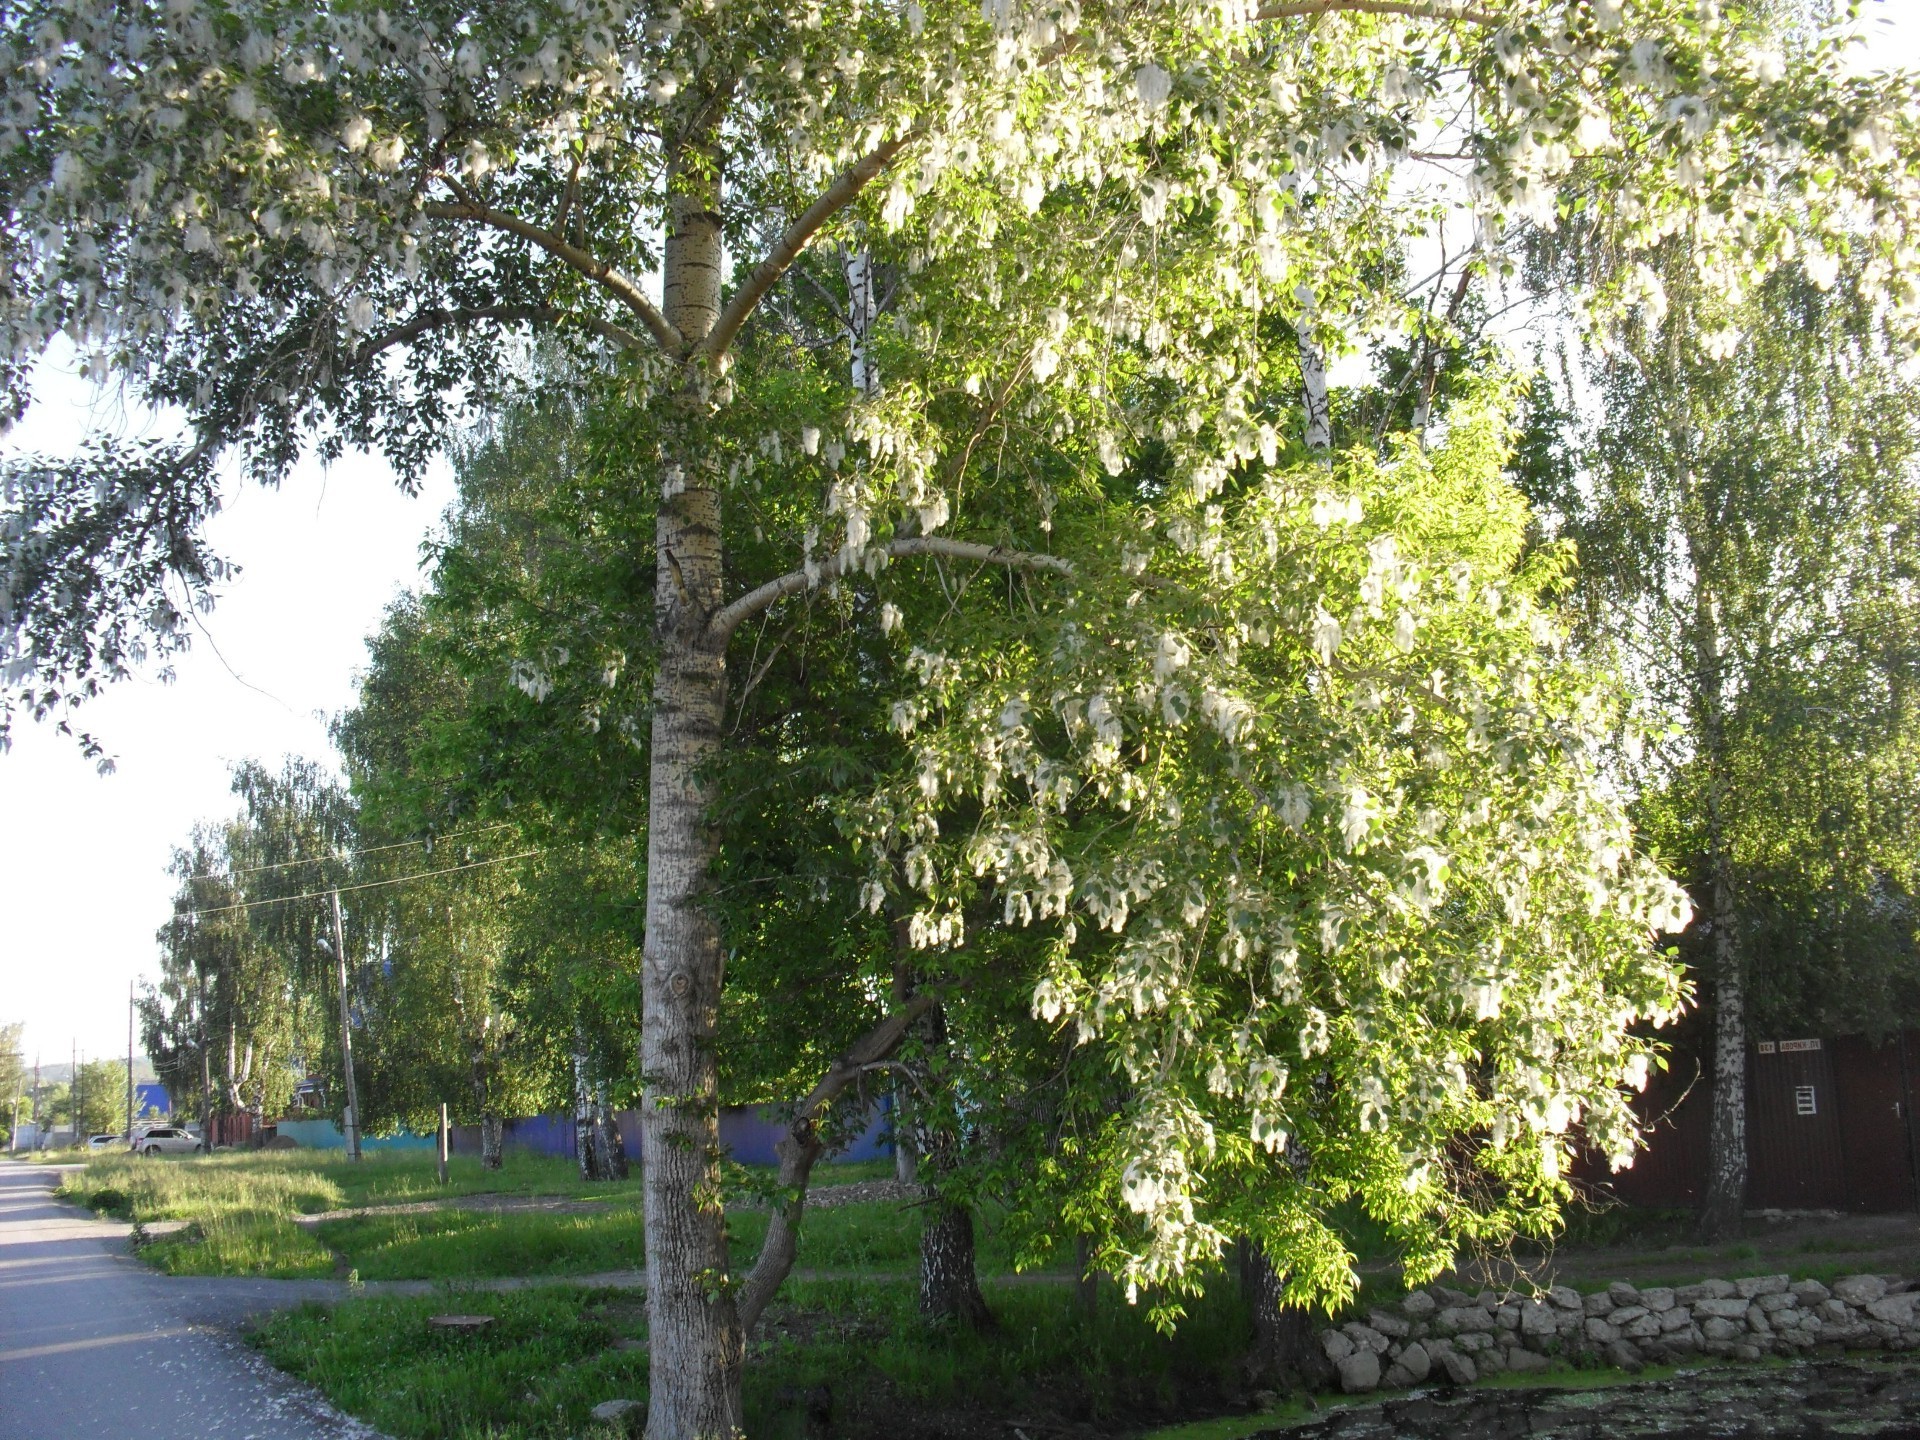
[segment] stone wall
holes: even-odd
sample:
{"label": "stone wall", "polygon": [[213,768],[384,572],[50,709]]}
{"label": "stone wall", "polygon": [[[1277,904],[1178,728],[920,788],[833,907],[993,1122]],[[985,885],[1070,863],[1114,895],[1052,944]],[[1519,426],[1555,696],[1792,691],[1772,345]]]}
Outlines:
{"label": "stone wall", "polygon": [[1647,1363],[1670,1363],[1701,1354],[1746,1359],[1811,1351],[1815,1346],[1891,1350],[1920,1349],[1920,1297],[1914,1282],[1872,1275],[1849,1276],[1832,1285],[1773,1275],[1641,1289],[1621,1281],[1590,1295],[1560,1285],[1537,1297],[1463,1292],[1437,1285],[1321,1333],[1321,1344],[1349,1394],[1435,1381],[1466,1386],[1486,1374],[1544,1370],[1557,1359],[1636,1369]]}

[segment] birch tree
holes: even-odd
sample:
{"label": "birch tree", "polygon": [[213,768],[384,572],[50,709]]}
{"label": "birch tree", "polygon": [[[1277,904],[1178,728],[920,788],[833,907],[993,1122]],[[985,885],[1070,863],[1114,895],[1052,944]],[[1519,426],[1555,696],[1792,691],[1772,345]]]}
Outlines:
{"label": "birch tree", "polygon": [[[60,337],[94,374],[187,417],[181,440],[98,444],[70,462],[14,464],[7,479],[4,657],[11,707],[70,723],[69,702],[179,646],[224,572],[200,534],[220,495],[222,457],[270,481],[302,454],[377,447],[411,478],[462,411],[531,380],[517,342],[540,330],[634,394],[635,482],[657,489],[642,1075],[654,1440],[738,1432],[742,1335],[792,1257],[785,1227],[772,1225],[765,1265],[739,1286],[729,1274],[714,1166],[722,952],[703,888],[714,850],[705,775],[723,744],[728,648],[746,619],[823,585],[937,553],[1047,575],[1060,569],[969,531],[967,437],[988,407],[1037,407],[1096,390],[1108,355],[1140,352],[1230,455],[1257,359],[1250,313],[1272,310],[1330,357],[1358,332],[1395,324],[1365,261],[1423,227],[1429,200],[1394,180],[1440,137],[1481,225],[1554,221],[1569,190],[1604,193],[1598,314],[1650,284],[1636,256],[1679,232],[1711,285],[1748,286],[1788,253],[1863,252],[1862,274],[1904,315],[1912,305],[1913,91],[1906,79],[1843,80],[1831,45],[1759,52],[1717,5],[1688,0],[1276,0],[1276,4],[1042,5],[643,5],[574,0],[478,7],[240,4],[217,8],[39,0],[8,10],[0,169],[5,411],[24,409],[34,360]],[[873,398],[838,395],[796,433],[770,428],[745,357],[761,302],[808,245],[864,242],[917,278],[917,295],[971,295],[996,312],[1000,390],[937,397],[892,380]],[[775,442],[817,460],[818,503],[795,525],[785,573],[746,576],[728,568],[727,507]],[[1065,448],[1091,463],[1126,427],[1096,404]],[[906,303],[893,325],[921,350],[940,346]],[[1183,463],[1169,483],[1204,490],[1214,469]],[[1013,249],[1002,233],[1039,216],[1038,243]],[[858,1049],[885,1048],[911,1016],[900,1012]],[[1323,156],[1346,158],[1337,180],[1304,186]],[[836,1065],[815,1098],[843,1089],[856,1071]]]}
{"label": "birch tree", "polygon": [[[1584,444],[1535,476],[1538,500],[1586,559],[1579,582],[1588,638],[1617,654],[1640,692],[1646,728],[1658,742],[1642,756],[1643,823],[1671,853],[1688,858],[1704,924],[1694,950],[1712,995],[1712,1120],[1703,1230],[1716,1237],[1738,1231],[1747,1187],[1746,1062],[1755,985],[1780,999],[1810,989],[1893,998],[1887,972],[1911,964],[1914,853],[1920,832],[1912,802],[1920,726],[1912,632],[1912,578],[1920,564],[1920,396],[1901,372],[1904,351],[1849,272],[1782,271],[1738,307],[1707,293],[1674,267],[1667,314],[1649,313],[1588,367],[1596,404]],[[1816,1010],[1866,1019],[1860,1010],[1831,999]]]}

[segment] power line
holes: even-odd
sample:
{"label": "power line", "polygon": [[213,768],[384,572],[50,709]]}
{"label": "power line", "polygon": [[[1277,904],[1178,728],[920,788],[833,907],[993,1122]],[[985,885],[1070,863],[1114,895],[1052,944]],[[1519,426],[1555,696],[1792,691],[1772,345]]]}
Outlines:
{"label": "power line", "polygon": [[218,872],[201,872],[187,876],[188,880],[215,878],[223,879],[333,860],[346,860],[407,847],[453,841],[471,836],[491,833],[504,828],[512,828],[511,822],[502,822],[491,825],[440,836],[433,836],[322,856],[315,856]]}
{"label": "power line", "polygon": [[336,893],[343,894],[395,885],[512,861],[535,857],[549,853],[549,848],[475,861],[431,871],[337,887],[291,896],[241,902],[215,907],[191,909],[196,916],[205,916],[277,904],[289,904],[305,900],[325,898]]}

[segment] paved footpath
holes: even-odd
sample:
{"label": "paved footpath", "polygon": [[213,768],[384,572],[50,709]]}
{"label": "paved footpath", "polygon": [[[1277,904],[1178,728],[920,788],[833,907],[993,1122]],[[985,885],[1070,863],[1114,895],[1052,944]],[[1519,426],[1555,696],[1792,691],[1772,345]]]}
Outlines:
{"label": "paved footpath", "polygon": [[128,1226],[104,1223],[50,1198],[60,1172],[54,1168],[0,1163],[0,1440],[379,1440],[376,1432],[334,1410],[317,1392],[275,1369],[231,1335],[231,1329],[244,1315],[314,1296],[280,1293],[276,1282],[242,1282],[230,1289],[176,1284],[142,1266],[127,1254]]}

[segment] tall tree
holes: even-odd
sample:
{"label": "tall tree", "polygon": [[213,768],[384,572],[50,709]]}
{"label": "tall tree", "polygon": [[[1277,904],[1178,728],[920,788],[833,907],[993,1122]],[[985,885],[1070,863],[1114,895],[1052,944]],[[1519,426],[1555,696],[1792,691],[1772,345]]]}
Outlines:
{"label": "tall tree", "polygon": [[[717,1195],[717,1057],[724,952],[705,888],[716,850],[708,775],[724,747],[729,649],[745,623],[774,605],[887,562],[936,556],[1058,575],[1002,532],[953,539],[993,472],[965,463],[983,415],[1084,394],[1094,411],[1058,437],[1063,457],[1088,471],[1128,424],[1093,388],[1111,354],[1137,351],[1188,403],[1166,426],[1236,454],[1255,315],[1276,312],[1326,354],[1383,316],[1372,260],[1427,224],[1428,199],[1390,174],[1437,130],[1473,158],[1477,221],[1553,220],[1566,183],[1606,195],[1604,255],[1632,257],[1679,230],[1693,237],[1702,271],[1729,285],[1768,270],[1792,243],[1826,253],[1860,201],[1876,217],[1869,243],[1892,299],[1917,209],[1910,82],[1842,79],[1831,46],[1785,56],[1753,53],[1740,26],[1689,0],[1507,0],[1472,9],[1447,0],[1286,0],[1266,6],[862,5],[828,15],[812,4],[424,3],[403,15],[356,5],[101,8],[71,0],[31,0],[0,33],[9,100],[0,127],[5,410],[24,408],[31,362],[59,335],[149,401],[180,406],[192,436],[11,470],[1,648],[13,706],[53,716],[152,653],[185,643],[184,613],[223,573],[201,538],[225,450],[270,480],[303,451],[376,445],[414,476],[460,409],[539,378],[502,359],[502,336],[545,330],[633,396],[634,480],[659,496],[649,568],[654,589],[641,1055],[654,1440],[737,1433],[744,1328],[792,1256],[782,1241],[735,1300]],[[875,398],[840,391],[798,433],[819,480],[779,574],[730,570],[726,509],[776,429],[778,378],[747,332],[798,253],[838,238],[916,273],[916,294],[973,295],[999,318],[976,372],[1001,386],[939,395],[894,380]],[[1341,183],[1302,185],[1301,154],[1346,156]],[[941,343],[907,306],[896,324],[926,354]],[[1006,243],[1039,213],[1035,245]]]}
{"label": "tall tree", "polygon": [[[1642,694],[1655,745],[1645,754],[1643,822],[1665,851],[1691,859],[1701,935],[1693,947],[1713,1000],[1712,1117],[1704,1231],[1719,1237],[1739,1228],[1747,1180],[1746,1059],[1755,988],[1772,998],[1771,1018],[1786,1018],[1783,1002],[1816,988],[1835,999],[1801,1010],[1801,1021],[1839,1016],[1838,997],[1880,995],[1915,984],[1913,913],[1920,821],[1914,798],[1920,779],[1920,647],[1914,643],[1911,588],[1920,570],[1920,397],[1880,311],[1852,272],[1782,271],[1738,306],[1702,290],[1677,249],[1662,270],[1661,303],[1642,306],[1640,322],[1589,364],[1592,423],[1584,444],[1533,471],[1536,496],[1579,550],[1587,635],[1622,658]],[[1896,1022],[1882,1009],[1872,1028]]]}

